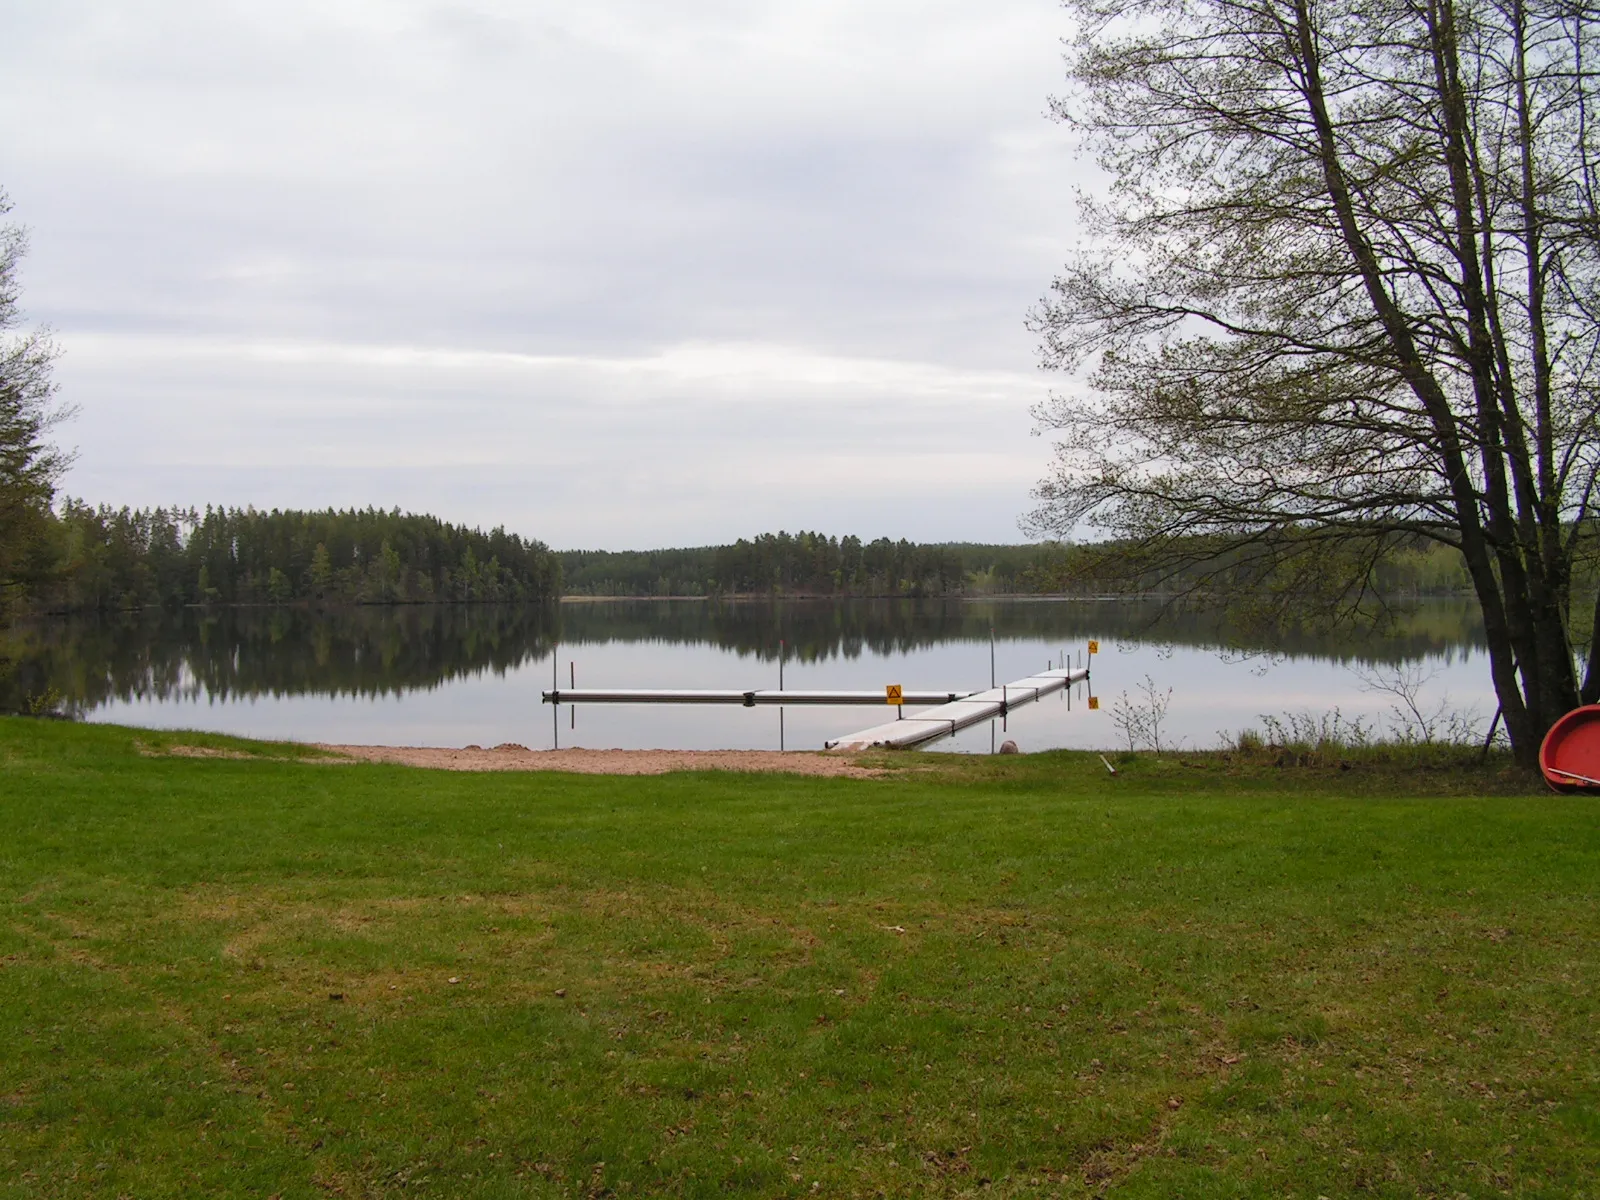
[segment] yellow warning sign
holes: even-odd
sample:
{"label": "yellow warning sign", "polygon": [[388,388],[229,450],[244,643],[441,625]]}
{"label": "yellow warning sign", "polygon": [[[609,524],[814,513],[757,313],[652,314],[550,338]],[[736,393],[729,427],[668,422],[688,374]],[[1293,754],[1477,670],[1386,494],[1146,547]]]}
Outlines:
{"label": "yellow warning sign", "polygon": [[1099,698],[1092,695],[1088,699],[1088,706],[1090,710],[1098,710],[1099,706]]}
{"label": "yellow warning sign", "polygon": [[1097,654],[1099,650],[1099,644],[1097,640],[1090,640],[1088,643],[1088,653],[1091,655]]}
{"label": "yellow warning sign", "polygon": [[886,704],[897,706],[903,705],[903,689],[902,685],[896,684],[886,685]]}

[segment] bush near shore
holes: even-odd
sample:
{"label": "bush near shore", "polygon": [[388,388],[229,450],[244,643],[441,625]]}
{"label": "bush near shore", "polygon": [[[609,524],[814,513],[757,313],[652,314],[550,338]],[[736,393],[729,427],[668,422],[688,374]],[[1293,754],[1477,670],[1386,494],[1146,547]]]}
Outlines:
{"label": "bush near shore", "polygon": [[1114,778],[1094,754],[882,757],[886,775],[865,780],[698,773],[645,778],[460,774],[322,762],[306,748],[13,718],[0,721],[5,834],[0,835],[0,1196],[731,1195],[1257,1196],[1582,1195],[1600,1175],[1600,1066],[1593,1052],[1600,965],[1594,918],[1600,842],[1592,799],[1548,794],[1514,770],[1367,762],[1282,767],[1235,754],[1119,755]]}

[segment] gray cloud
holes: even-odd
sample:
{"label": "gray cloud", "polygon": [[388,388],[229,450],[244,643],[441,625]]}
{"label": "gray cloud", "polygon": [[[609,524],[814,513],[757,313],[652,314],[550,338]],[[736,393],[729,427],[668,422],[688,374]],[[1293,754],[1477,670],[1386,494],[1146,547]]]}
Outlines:
{"label": "gray cloud", "polygon": [[402,505],[515,528],[558,544],[636,545],[709,541],[784,525],[912,536],[1008,539],[1048,456],[1026,413],[1046,392],[1020,321],[1071,238],[1070,189],[1081,168],[1041,111],[1057,77],[1063,19],[1048,0],[843,3],[246,4],[6,4],[0,17],[0,178],[34,232],[26,301],[61,336],[63,393],[82,413],[66,434],[82,451],[67,486],[95,501]]}

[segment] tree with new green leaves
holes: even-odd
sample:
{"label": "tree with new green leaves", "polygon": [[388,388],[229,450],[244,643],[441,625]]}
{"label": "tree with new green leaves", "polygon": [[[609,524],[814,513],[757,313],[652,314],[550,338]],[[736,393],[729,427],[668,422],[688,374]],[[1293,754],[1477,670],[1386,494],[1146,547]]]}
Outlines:
{"label": "tree with new green leaves", "polygon": [[[70,457],[48,442],[48,431],[66,412],[54,403],[55,387],[50,371],[57,352],[45,330],[24,331],[18,269],[27,247],[25,230],[14,223],[0,223],[0,615],[10,608],[29,588],[47,575],[52,562],[50,512],[56,484]],[[12,210],[8,197],[0,190],[0,220]]]}
{"label": "tree with new green leaves", "polygon": [[1600,699],[1600,590],[1575,591],[1600,543],[1594,512],[1600,475],[1600,95],[1600,21],[1590,0],[1068,0],[1079,30],[1069,56],[1071,89],[1054,107],[1095,155],[1108,184],[1084,204],[1087,240],[1032,316],[1046,367],[1085,371],[1087,386],[1057,395],[1039,415],[1062,436],[1033,524],[1059,536],[1104,531],[1102,569],[1262,603],[1275,614],[1352,621],[1373,615],[1375,570],[1396,548],[1435,543],[1458,553],[1483,610],[1490,671],[1516,756],[1529,763],[1553,720],[1580,702]]}

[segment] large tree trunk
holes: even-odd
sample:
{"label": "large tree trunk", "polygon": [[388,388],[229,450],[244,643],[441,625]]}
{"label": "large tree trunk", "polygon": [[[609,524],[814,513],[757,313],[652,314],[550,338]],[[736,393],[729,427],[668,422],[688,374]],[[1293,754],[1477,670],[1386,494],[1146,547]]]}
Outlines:
{"label": "large tree trunk", "polygon": [[[1443,127],[1460,301],[1467,334],[1466,354],[1476,406],[1473,436],[1467,441],[1447,395],[1415,342],[1410,319],[1393,295],[1358,214],[1327,105],[1315,28],[1308,0],[1294,0],[1305,101],[1317,133],[1322,170],[1344,240],[1404,378],[1428,414],[1454,504],[1463,552],[1484,617],[1494,685],[1516,761],[1534,766],[1544,732],[1579,700],[1561,601],[1563,580],[1548,577],[1565,569],[1564,561],[1547,559],[1538,510],[1555,507],[1541,497],[1519,412],[1501,407],[1510,378],[1499,370],[1491,317],[1496,309],[1493,278],[1478,257],[1480,203],[1469,149],[1471,121],[1461,89],[1459,51],[1452,0],[1438,0],[1426,10]],[[1533,347],[1539,366],[1544,366],[1542,330]],[[1468,465],[1469,457],[1476,462],[1481,491]],[[1539,278],[1538,260],[1532,259],[1530,276]]]}

